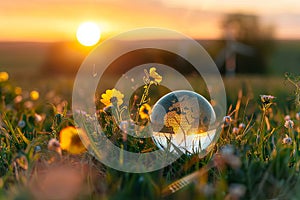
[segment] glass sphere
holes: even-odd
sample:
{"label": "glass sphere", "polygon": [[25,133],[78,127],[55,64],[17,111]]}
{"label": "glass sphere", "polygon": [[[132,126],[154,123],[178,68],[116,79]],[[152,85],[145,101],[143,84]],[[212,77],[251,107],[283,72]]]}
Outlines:
{"label": "glass sphere", "polygon": [[200,155],[205,154],[214,143],[217,138],[216,135],[216,129],[215,125],[216,121],[216,115],[210,103],[202,96],[194,92],[186,90],[177,90],[179,91],[174,91],[167,94],[158,100],[153,107],[152,112],[150,117],[153,134],[152,138],[155,144],[160,148],[165,150],[174,151],[177,146],[184,154],[197,153]]}

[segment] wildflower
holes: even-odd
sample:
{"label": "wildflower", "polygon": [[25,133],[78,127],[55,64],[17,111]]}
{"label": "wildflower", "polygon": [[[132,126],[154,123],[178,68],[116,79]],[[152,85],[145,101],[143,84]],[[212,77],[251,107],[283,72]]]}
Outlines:
{"label": "wildflower", "polygon": [[286,121],[292,120],[291,119],[290,115],[286,115],[284,118],[285,122]]}
{"label": "wildflower", "polygon": [[19,95],[14,98],[14,102],[15,104],[20,103],[23,99],[24,98],[20,95]]}
{"label": "wildflower", "polygon": [[22,88],[20,87],[15,87],[15,90],[14,91],[16,95],[18,95],[22,94]]}
{"label": "wildflower", "polygon": [[162,76],[161,76],[156,72],[156,68],[154,67],[152,67],[151,69],[150,67],[149,74],[150,81],[152,81],[156,84],[160,84],[160,83],[162,80]]}
{"label": "wildflower", "polygon": [[287,134],[286,134],[282,141],[283,144],[291,145],[293,141],[292,140]]}
{"label": "wildflower", "polygon": [[43,119],[44,118],[40,115],[36,113],[34,114],[35,120],[37,123],[38,123],[42,121]]}
{"label": "wildflower", "polygon": [[58,140],[54,138],[53,138],[49,140],[48,145],[48,150],[57,152],[60,156],[61,154],[61,149],[60,144]]}
{"label": "wildflower", "polygon": [[293,128],[294,126],[294,122],[292,120],[288,120],[284,122],[286,123],[283,125],[287,128]]}
{"label": "wildflower", "polygon": [[60,135],[60,146],[62,150],[65,150],[72,154],[78,154],[82,153],[87,150],[81,141],[79,134],[80,135],[82,135],[83,130],[81,129],[76,129],[76,128],[72,126],[69,126],[61,130]]}
{"label": "wildflower", "polygon": [[232,133],[234,134],[238,134],[239,132],[239,128],[235,127],[232,129]]}
{"label": "wildflower", "polygon": [[102,99],[100,100],[105,106],[118,105],[118,106],[122,104],[123,102],[124,95],[119,91],[115,89],[111,89],[113,90],[106,90],[106,93],[105,93],[101,95]]}
{"label": "wildflower", "polygon": [[156,68],[155,67],[151,67],[153,68],[150,68],[149,73],[145,70],[146,77],[144,77],[144,82],[147,84],[153,84],[157,85],[160,84],[161,80],[162,82],[162,76],[161,76],[156,72]]}
{"label": "wildflower", "polygon": [[223,119],[223,126],[222,124],[223,128],[225,127],[228,127],[230,124],[232,120],[230,116],[225,116]]}
{"label": "wildflower", "polygon": [[296,119],[299,120],[300,120],[300,112],[296,113]]}
{"label": "wildflower", "polygon": [[140,107],[139,111],[139,115],[141,119],[149,119],[149,116],[151,112],[151,106],[148,104],[144,104]]}
{"label": "wildflower", "polygon": [[34,101],[39,99],[39,92],[35,90],[34,90],[30,92],[30,96],[31,100],[33,100]]}
{"label": "wildflower", "polygon": [[20,128],[24,128],[26,126],[26,122],[24,120],[20,120],[18,123],[18,125]]}
{"label": "wildflower", "polygon": [[238,128],[240,129],[238,130],[241,130],[245,129],[246,125],[244,123],[240,123]]}
{"label": "wildflower", "polygon": [[38,145],[34,147],[34,153],[37,153],[41,151],[41,146]]}
{"label": "wildflower", "polygon": [[271,95],[260,95],[261,99],[261,102],[266,105],[268,104],[272,104],[273,99],[275,99],[275,97]]}
{"label": "wildflower", "polygon": [[6,72],[0,72],[0,82],[4,82],[8,80],[9,78],[9,74]]}

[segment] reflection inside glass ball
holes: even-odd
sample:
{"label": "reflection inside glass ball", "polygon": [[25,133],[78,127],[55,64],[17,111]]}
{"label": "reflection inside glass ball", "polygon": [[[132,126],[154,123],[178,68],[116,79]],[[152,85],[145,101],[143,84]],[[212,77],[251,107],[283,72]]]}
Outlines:
{"label": "reflection inside glass ball", "polygon": [[218,138],[215,137],[216,131],[215,127],[216,117],[215,113],[210,103],[202,96],[194,92],[185,90],[178,90],[167,94],[158,100],[153,107],[151,118],[151,124],[153,131],[153,140],[158,147],[162,149],[168,149],[169,151],[173,151],[175,146],[179,148],[184,153],[196,153],[203,154],[215,142],[212,142]]}

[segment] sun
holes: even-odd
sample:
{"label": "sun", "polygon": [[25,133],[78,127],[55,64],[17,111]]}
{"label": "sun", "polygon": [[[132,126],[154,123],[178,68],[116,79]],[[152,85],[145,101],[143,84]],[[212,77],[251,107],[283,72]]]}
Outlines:
{"label": "sun", "polygon": [[80,24],[77,30],[76,35],[77,39],[79,42],[81,44],[85,46],[92,46],[98,43],[100,39],[101,35],[101,31],[99,27],[96,23],[92,22],[85,22],[81,24]]}

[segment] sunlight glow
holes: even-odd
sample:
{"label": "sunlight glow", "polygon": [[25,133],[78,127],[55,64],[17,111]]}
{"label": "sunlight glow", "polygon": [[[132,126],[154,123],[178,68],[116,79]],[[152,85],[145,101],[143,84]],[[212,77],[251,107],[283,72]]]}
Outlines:
{"label": "sunlight glow", "polygon": [[92,22],[86,22],[81,24],[80,24],[77,30],[76,36],[79,43],[85,46],[92,46],[98,43],[100,39],[101,35],[101,31],[98,25]]}

